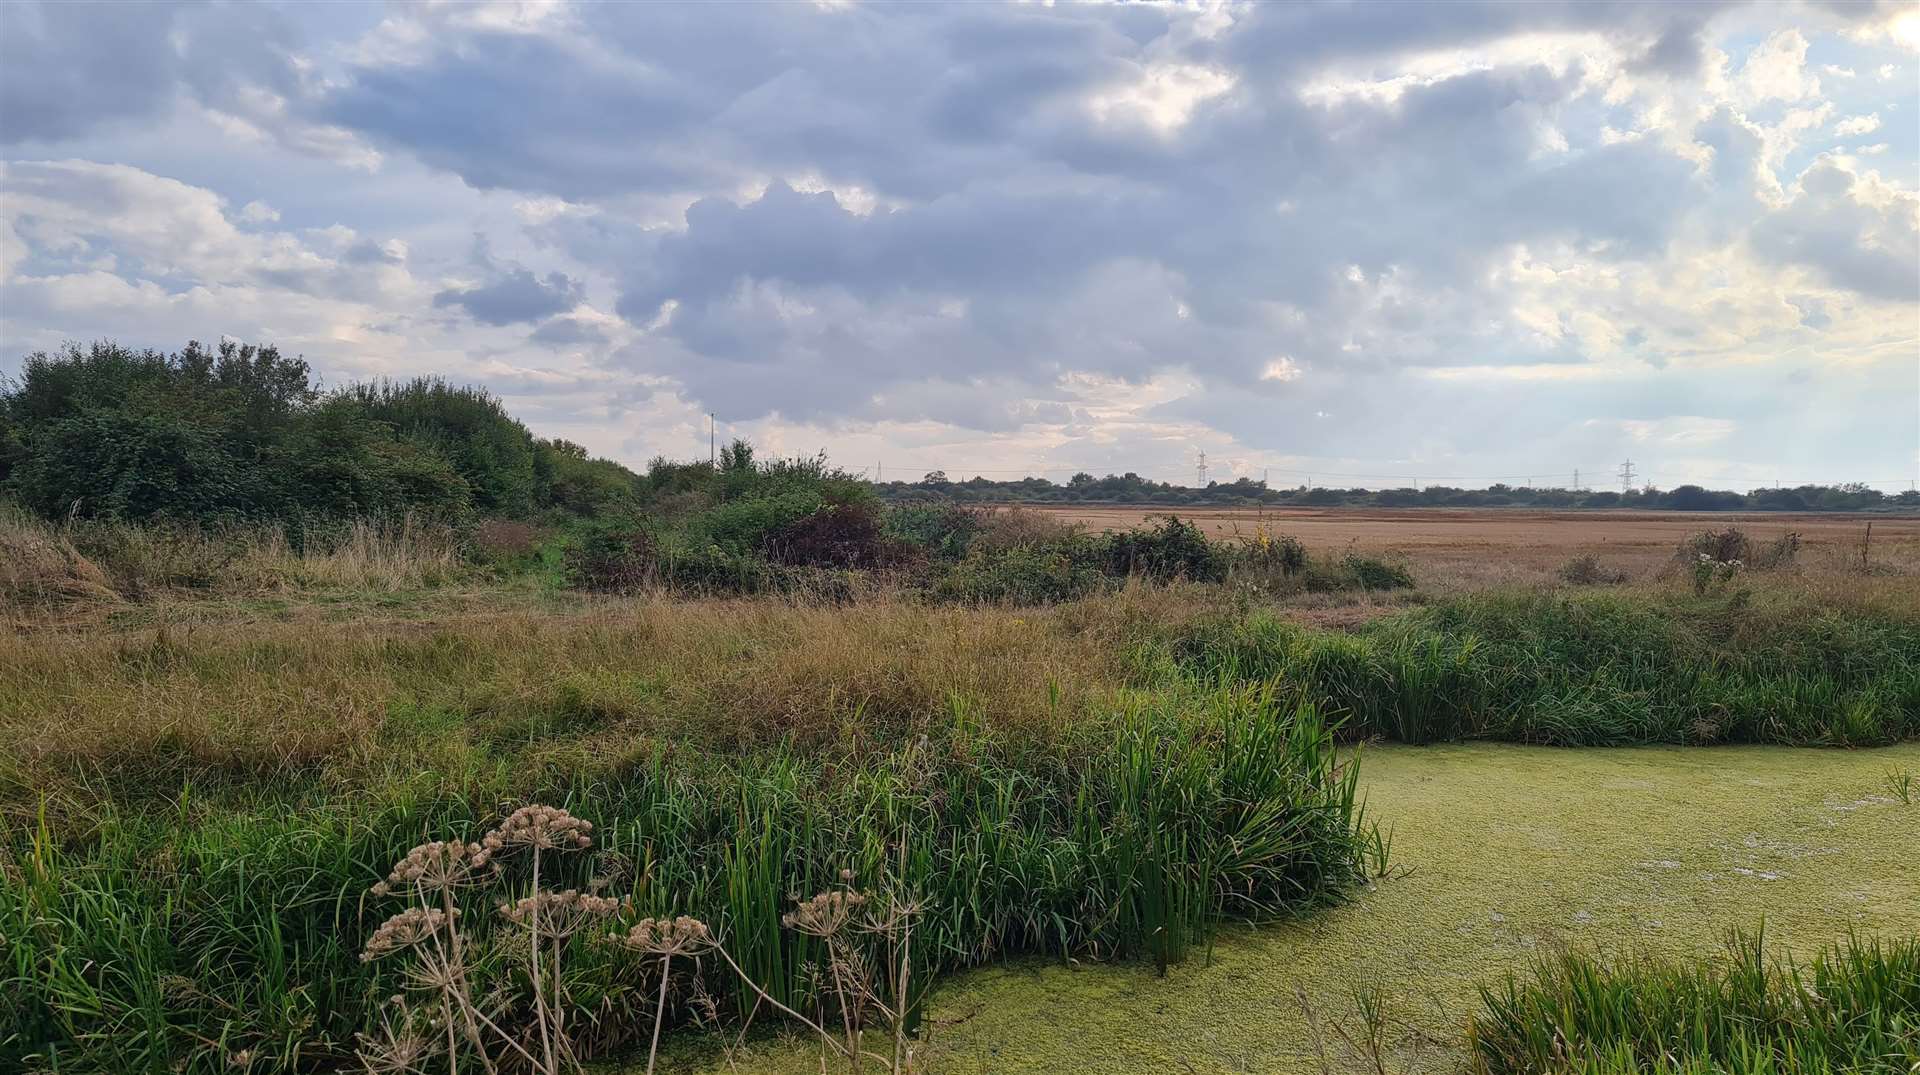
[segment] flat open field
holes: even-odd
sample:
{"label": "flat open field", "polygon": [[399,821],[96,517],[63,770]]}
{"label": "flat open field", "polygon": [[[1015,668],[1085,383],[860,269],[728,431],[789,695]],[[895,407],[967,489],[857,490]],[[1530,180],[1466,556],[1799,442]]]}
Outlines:
{"label": "flat open field", "polygon": [[1671,561],[1679,542],[1704,530],[1738,527],[1757,541],[1770,541],[1791,530],[1802,536],[1803,556],[1818,567],[1856,557],[1870,522],[1874,558],[1909,566],[1920,560],[1920,517],[1847,514],[1597,511],[1546,511],[1522,509],[1370,508],[1199,508],[1186,510],[1128,506],[1033,505],[1036,510],[1095,531],[1134,527],[1150,516],[1174,512],[1218,537],[1252,536],[1257,530],[1292,535],[1315,551],[1347,547],[1401,554],[1418,563],[1442,564],[1472,560],[1485,569],[1491,552],[1500,566],[1511,569],[1552,569],[1573,556],[1592,554],[1618,568],[1645,571]]}

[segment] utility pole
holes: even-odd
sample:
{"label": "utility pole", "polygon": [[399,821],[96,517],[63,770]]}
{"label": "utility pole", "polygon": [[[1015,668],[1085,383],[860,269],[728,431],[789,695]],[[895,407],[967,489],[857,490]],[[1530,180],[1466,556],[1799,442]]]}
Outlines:
{"label": "utility pole", "polygon": [[1632,489],[1634,466],[1630,459],[1621,464],[1619,472],[1622,483],[1622,493],[1630,493]]}
{"label": "utility pole", "polygon": [[1205,452],[1201,449],[1198,453],[1198,459],[1196,468],[1198,488],[1206,488],[1208,469]]}
{"label": "utility pole", "polygon": [[710,466],[717,467],[717,440],[714,414],[710,412],[708,416],[709,420],[710,460]]}

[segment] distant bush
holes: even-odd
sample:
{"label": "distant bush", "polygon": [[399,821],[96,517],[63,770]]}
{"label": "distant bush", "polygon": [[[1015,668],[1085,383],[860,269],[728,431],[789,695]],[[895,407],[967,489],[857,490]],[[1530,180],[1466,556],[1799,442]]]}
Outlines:
{"label": "distant bush", "polygon": [[1800,534],[1795,531],[1787,531],[1774,541],[1754,550],[1753,555],[1752,566],[1765,570],[1790,568],[1794,565],[1802,544]]}
{"label": "distant bush", "polygon": [[1613,585],[1626,582],[1629,577],[1626,571],[1604,567],[1595,556],[1590,554],[1570,559],[1558,570],[1558,576],[1564,581],[1574,585]]}
{"label": "distant bush", "polygon": [[852,569],[870,569],[905,559],[904,547],[886,537],[877,507],[867,501],[849,504],[824,506],[810,514],[788,523],[765,538],[761,550],[774,562],[794,566]]}
{"label": "distant bush", "polygon": [[883,531],[890,540],[917,547],[931,557],[954,561],[965,556],[982,526],[984,513],[948,502],[920,501],[888,505],[883,518]]}
{"label": "distant bush", "polygon": [[1387,590],[1413,587],[1415,583],[1410,573],[1403,567],[1372,557],[1349,554],[1340,561],[1340,568],[1354,580],[1360,588],[1368,590]]}
{"label": "distant bush", "polygon": [[969,603],[1049,604],[1084,596],[1110,584],[1102,568],[1101,552],[1092,541],[1083,538],[1056,544],[1021,546],[997,550],[977,549],[936,580],[931,592],[937,599]]}
{"label": "distant bush", "polygon": [[1082,528],[1044,512],[1020,507],[982,509],[976,513],[971,545],[993,551],[1040,546],[1056,546],[1072,542],[1083,535]]}
{"label": "distant bush", "polygon": [[1733,526],[1722,530],[1709,530],[1698,533],[1683,541],[1676,555],[1677,560],[1692,562],[1703,556],[1715,561],[1726,563],[1737,561],[1744,563],[1753,559],[1753,549],[1751,541],[1743,531]]}
{"label": "distant bush", "polygon": [[1167,514],[1158,524],[1110,534],[1105,537],[1106,573],[1119,577],[1136,574],[1160,581],[1176,579],[1215,583],[1225,577],[1228,557],[1194,524]]}

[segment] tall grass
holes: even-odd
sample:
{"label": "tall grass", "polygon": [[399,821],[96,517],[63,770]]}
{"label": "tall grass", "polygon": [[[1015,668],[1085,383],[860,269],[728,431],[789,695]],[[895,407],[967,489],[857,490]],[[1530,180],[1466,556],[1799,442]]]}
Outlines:
{"label": "tall grass", "polygon": [[1350,635],[1313,630],[1267,614],[1214,622],[1176,640],[1171,655],[1178,666],[1205,680],[1267,683],[1318,702],[1344,720],[1344,733],[1419,743],[1474,737],[1560,745],[1749,742],[1858,746],[1889,743],[1920,735],[1920,624],[1855,609],[1759,604],[1741,598],[1700,600],[1664,595],[1597,593],[1561,594],[1471,594],[1373,622]]}
{"label": "tall grass", "polygon": [[173,592],[240,594],[349,588],[389,590],[444,584],[468,572],[456,532],[409,515],[387,520],[356,518],[304,529],[296,545],[284,525],[212,527],[195,525],[165,526],[82,520],[62,524],[48,523],[0,501],[0,608],[9,605],[24,610],[84,601],[107,602],[142,600]]}
{"label": "tall grass", "polygon": [[[1018,953],[1175,961],[1217,921],[1291,914],[1336,898],[1370,866],[1352,766],[1339,763],[1330,731],[1311,707],[1282,707],[1258,691],[1232,690],[1123,708],[1051,749],[1005,744],[960,714],[942,731],[857,757],[775,748],[716,754],[656,744],[601,780],[576,780],[560,768],[528,776],[498,763],[402,776],[351,794],[316,779],[203,796],[187,787],[163,808],[123,809],[105,800],[86,826],[59,833],[39,819],[7,832],[0,920],[7,951],[0,1011],[0,1065],[120,1071],[222,1071],[240,1055],[256,1070],[294,1070],[340,1062],[393,985],[354,958],[381,915],[361,898],[366,885],[426,833],[477,833],[510,792],[524,785],[595,819],[603,892],[631,896],[640,915],[693,914],[719,927],[746,974],[795,1007],[808,1001],[809,941],[778,926],[794,895],[827,889],[848,869],[859,884],[913,893],[926,904],[914,948],[923,974]],[[591,1042],[611,1047],[648,1026],[632,965],[607,955],[575,959],[569,983]]]}
{"label": "tall grass", "polygon": [[1542,962],[1532,979],[1481,989],[1481,1009],[1470,1022],[1469,1039],[1476,1071],[1491,1075],[1627,1075],[1631,1073],[1838,1073],[1904,1073],[1920,1068],[1920,938],[1850,939],[1820,952],[1805,966],[1769,958],[1760,933],[1732,936],[1721,961],[1667,962],[1644,958],[1612,961],[1573,951]]}

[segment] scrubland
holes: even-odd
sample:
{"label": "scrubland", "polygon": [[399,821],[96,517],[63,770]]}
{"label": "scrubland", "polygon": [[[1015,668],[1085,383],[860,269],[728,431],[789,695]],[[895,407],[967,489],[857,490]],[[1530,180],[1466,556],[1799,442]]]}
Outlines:
{"label": "scrubland", "polygon": [[[668,1066],[808,1071],[840,1053],[771,1002],[831,1027],[858,1007],[823,974],[852,964],[900,985],[901,1068],[950,1070],[1132,1070],[1149,1061],[1204,1070],[1838,1070],[1911,1063],[1920,989],[1911,976],[1912,884],[1890,866],[1891,843],[1920,823],[1898,794],[1920,724],[1920,596],[1907,547],[1888,542],[1868,570],[1816,559],[1702,572],[1691,545],[1630,579],[1547,570],[1488,589],[1415,557],[1299,547],[1264,533],[1230,552],[1166,528],[1130,538],[1124,572],[1018,513],[998,520],[945,578],[875,569],[731,596],[655,574],[595,593],[533,531],[496,536],[505,552],[425,526],[364,524],[298,551],[271,533],[78,532],[13,516],[6,537],[10,633],[0,640],[0,813],[5,825],[0,921],[9,976],[0,1057],[42,1070],[324,1070],[392,1058],[365,1036],[422,983],[363,951],[392,910],[367,890],[423,839],[476,840],[524,802],[550,802],[596,823],[591,849],[549,868],[549,881],[607,898],[607,922],[570,940],[564,1000],[574,1055],[592,1064],[646,1052],[657,1021]],[[837,891],[913,911],[912,943],[899,952],[897,930],[852,951],[782,924],[800,899]],[[724,940],[737,972],[710,955],[664,963],[607,940],[632,923],[692,916]],[[1687,859],[1746,839],[1805,843],[1813,860],[1727,899],[1736,866]],[[499,1021],[528,1018],[546,993],[498,955],[474,964]],[[1715,958],[1719,930],[1784,933],[1798,970],[1752,954]],[[1847,830],[1814,838],[1783,766],[1801,771]],[[1689,883],[1653,888],[1609,912],[1596,895],[1640,885],[1645,860],[1681,862]],[[1580,879],[1487,913],[1529,868],[1566,871]],[[1657,745],[1668,760],[1637,775],[1613,753],[1538,749]],[[1784,1006],[1805,1016],[1778,1034],[1727,1032]],[[1627,798],[1554,795],[1599,780],[1642,781]],[[1451,956],[1460,937],[1486,929],[1497,958]],[[1461,987],[1435,990],[1417,954],[1459,971]],[[481,891],[461,890],[470,921],[489,918]],[[1689,912],[1698,900],[1725,900],[1738,916]],[[518,865],[497,882],[509,896],[531,881]],[[1844,904],[1850,881],[1871,891],[1870,907]],[[1852,876],[1815,881],[1817,856]],[[1161,1017],[1126,1016],[1157,995]]]}

